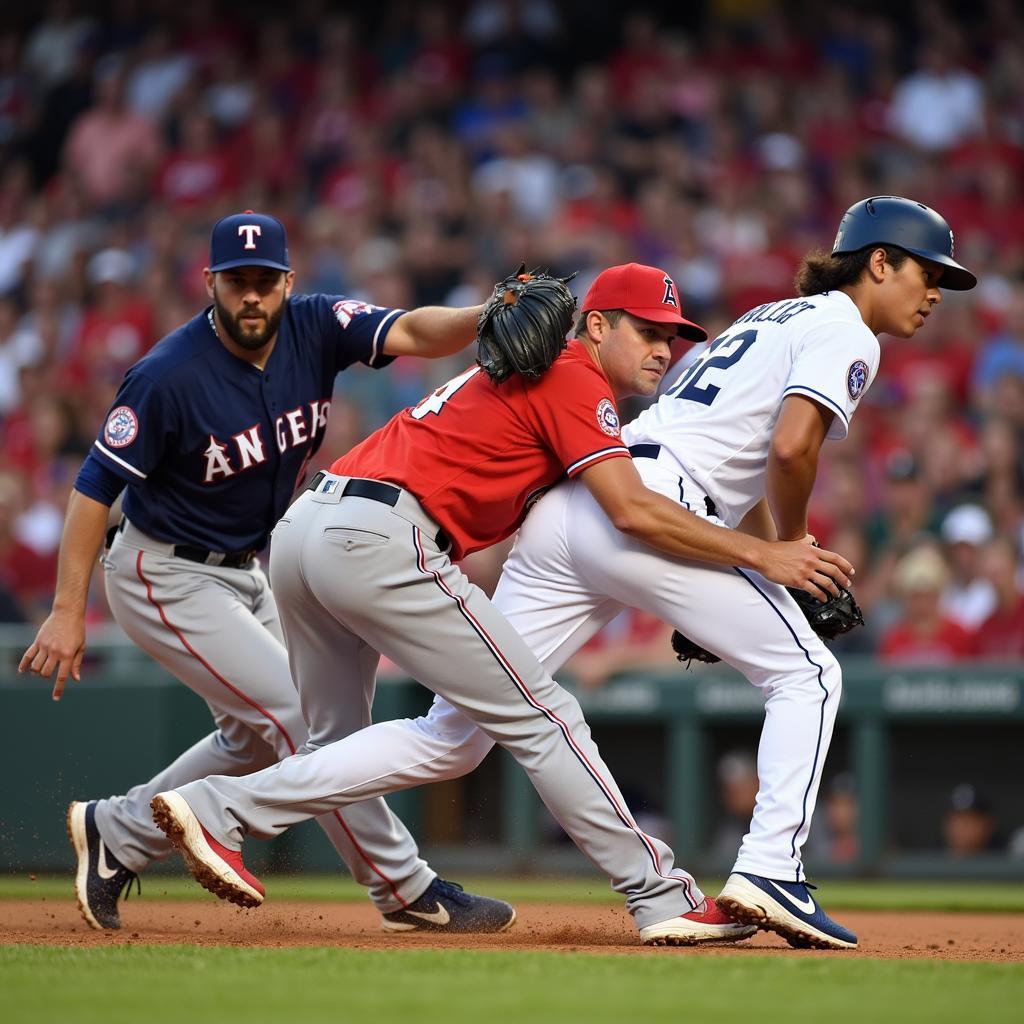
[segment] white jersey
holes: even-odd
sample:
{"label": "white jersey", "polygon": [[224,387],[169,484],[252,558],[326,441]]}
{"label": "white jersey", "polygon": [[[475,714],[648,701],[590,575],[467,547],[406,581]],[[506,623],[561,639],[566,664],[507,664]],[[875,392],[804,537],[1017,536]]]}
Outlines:
{"label": "white jersey", "polygon": [[622,430],[627,444],[657,443],[714,502],[719,518],[734,527],[765,494],[765,474],[771,438],[785,396],[803,394],[834,414],[827,438],[843,439],[858,403],[877,373],[880,346],[848,294],[834,291],[757,306],[741,317],[709,346],[709,350],[688,367],[658,401]]}

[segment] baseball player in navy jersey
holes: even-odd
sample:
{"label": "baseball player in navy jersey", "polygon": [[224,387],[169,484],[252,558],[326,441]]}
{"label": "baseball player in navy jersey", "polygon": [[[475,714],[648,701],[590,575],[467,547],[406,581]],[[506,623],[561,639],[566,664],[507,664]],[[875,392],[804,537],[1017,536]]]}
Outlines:
{"label": "baseball player in navy jersey", "polygon": [[[106,532],[109,508],[124,490],[123,519],[102,562],[109,604],[118,623],[133,641],[208,702],[217,728],[152,779],[121,796],[70,805],[66,823],[78,860],[76,891],[83,916],[93,928],[119,928],[118,896],[147,864],[170,853],[170,843],[153,824],[149,804],[155,792],[212,774],[247,773],[293,753],[308,736],[289,668],[275,601],[257,557],[323,438],[336,374],[357,361],[379,369],[401,354],[435,357],[451,354],[474,340],[480,308],[385,309],[342,296],[294,296],[284,225],[273,217],[248,211],[221,219],[212,229],[209,267],[203,272],[212,305],[160,342],[128,372],[75,485],[67,511],[53,610],[20,662],[20,669],[55,678],[54,699],[59,699],[69,675],[78,680],[85,647],[85,609],[88,584]],[[497,931],[512,925],[515,910],[505,902],[472,895],[441,879],[420,859],[413,838],[378,798],[321,816],[319,821],[353,874],[369,891],[389,930]],[[332,727],[345,734],[369,722],[368,706],[337,706]]]}
{"label": "baseball player in navy jersey", "polygon": [[[615,397],[653,393],[668,367],[672,338],[705,339],[705,331],[683,317],[673,281],[660,269],[633,265],[607,272],[632,284],[615,295],[616,310],[588,313],[575,339],[538,381],[515,376],[497,385],[475,366],[407,410],[337,461],[299,496],[275,529],[270,566],[293,670],[310,726],[310,742],[301,753],[243,779],[220,775],[156,795],[153,816],[181,850],[196,879],[220,896],[251,907],[263,901],[263,885],[245,867],[239,849],[246,834],[267,837],[314,814],[474,767],[495,741],[506,747],[527,771],[542,799],[579,847],[623,895],[645,943],[662,945],[735,940],[755,931],[725,916],[688,873],[673,865],[672,850],[638,828],[594,743],[577,701],[555,682],[494,605],[461,572],[454,560],[505,538],[520,525],[532,500],[563,477],[576,478],[620,528],[677,557],[703,557],[723,565],[749,565],[818,594],[848,580],[849,562],[803,541],[771,542],[712,526],[671,499],[644,487],[620,433]],[[347,737],[334,728],[338,704],[366,705],[380,652],[446,699],[430,717],[371,726]]]}
{"label": "baseball player in navy jersey", "polygon": [[[659,400],[622,431],[644,485],[712,525],[738,527],[766,539],[807,538],[807,508],[822,443],[842,438],[879,365],[878,333],[908,339],[919,329],[941,299],[941,289],[970,290],[976,278],[954,260],[950,226],[934,211],[906,198],[876,197],[853,205],[843,220],[831,254],[810,253],[797,275],[798,295],[755,308],[742,316],[687,368]],[[636,531],[625,531],[583,479],[562,484],[543,496],[525,519],[492,601],[548,671],[553,672],[625,606],[641,608],[664,620],[742,672],[764,694],[766,714],[758,752],[759,791],[751,825],[717,905],[735,920],[777,932],[793,945],[840,949],[857,947],[857,936],[824,912],[807,884],[800,853],[808,833],[841,693],[841,667],[814,632],[785,588],[748,569],[708,565],[673,556]],[[480,762],[482,735],[466,727],[466,709],[442,689],[451,702],[438,698],[424,720],[376,725],[360,739],[368,745],[374,732],[373,779],[400,776],[402,786],[458,776]],[[645,269],[633,265],[600,274],[582,305],[584,324],[597,331],[611,308],[637,309]],[[205,782],[185,791],[219,826],[234,819],[213,804]],[[216,787],[238,807],[238,789],[227,779]],[[346,781],[362,793],[362,772],[344,770]],[[443,738],[463,743],[461,751],[445,747]],[[640,933],[661,935],[664,922]],[[493,736],[485,718],[476,717],[482,729]]]}

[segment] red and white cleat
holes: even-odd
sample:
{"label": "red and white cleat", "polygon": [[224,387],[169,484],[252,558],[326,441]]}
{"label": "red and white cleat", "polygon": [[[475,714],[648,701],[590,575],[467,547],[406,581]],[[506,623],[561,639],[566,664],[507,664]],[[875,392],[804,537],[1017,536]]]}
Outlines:
{"label": "red and white cleat", "polygon": [[711,942],[724,942],[737,941],[748,938],[757,931],[756,927],[739,923],[728,916],[720,909],[713,898],[707,897],[701,909],[640,929],[640,941],[646,945],[693,945]]}
{"label": "red and white cleat", "polygon": [[151,802],[154,821],[181,854],[195,879],[205,888],[218,897],[244,907],[257,907],[264,901],[265,890],[260,881],[245,868],[240,851],[232,851],[214,838],[201,824],[186,801],[176,791],[166,791],[155,796]]}

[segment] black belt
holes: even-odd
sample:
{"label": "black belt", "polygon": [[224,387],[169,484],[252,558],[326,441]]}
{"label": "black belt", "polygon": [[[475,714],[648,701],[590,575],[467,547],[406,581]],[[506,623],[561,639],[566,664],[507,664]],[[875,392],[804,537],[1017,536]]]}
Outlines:
{"label": "black belt", "polygon": [[223,553],[216,552],[191,545],[175,545],[173,549],[173,555],[197,563],[229,568],[247,568],[256,556],[258,549],[249,549],[244,551]]}
{"label": "black belt", "polygon": [[[231,568],[243,568],[248,567],[258,553],[258,549],[251,549],[223,554],[191,545],[175,545],[172,550],[173,555],[193,562]],[[123,531],[127,520],[123,515],[119,522],[108,530],[105,539],[105,549],[109,551],[117,534]],[[209,561],[212,556],[216,556],[213,561]]]}
{"label": "black belt", "polygon": [[[402,491],[393,485],[374,480],[359,478],[350,478],[342,490],[342,497],[351,496],[366,498],[395,508]],[[442,529],[438,529],[434,542],[443,551],[451,545],[446,533]],[[315,492],[327,475],[325,471],[319,471],[314,476],[306,489]]]}
{"label": "black belt", "polygon": [[646,458],[655,459],[659,456],[662,445],[655,443],[641,443],[629,446],[629,452],[633,458]]}

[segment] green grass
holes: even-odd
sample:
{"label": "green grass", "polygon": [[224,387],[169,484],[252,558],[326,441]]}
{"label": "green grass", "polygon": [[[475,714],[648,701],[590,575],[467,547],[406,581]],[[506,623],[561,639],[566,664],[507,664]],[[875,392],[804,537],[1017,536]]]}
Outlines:
{"label": "green grass", "polygon": [[549,1021],[623,1024],[638,1017],[646,1021],[791,1022],[1018,1021],[1024,986],[1024,972],[1019,965],[877,961],[835,958],[697,957],[678,951],[643,957],[410,951],[373,952],[317,948],[276,950],[173,947],[63,949],[23,946],[0,949],[0,1011],[11,1024],[92,1024],[262,1021],[405,1022],[447,1024]]}
{"label": "green grass", "polygon": [[[838,881],[823,881],[818,895],[829,910],[923,910],[995,912],[1024,912],[1024,886],[1014,883],[878,881]],[[458,878],[469,890],[494,894],[515,902],[568,902],[617,906],[623,901],[608,886],[596,878]],[[269,900],[334,901],[363,901],[365,892],[345,876],[265,876]],[[71,873],[66,876],[42,876],[33,882],[28,875],[0,876],[0,899],[72,899]],[[207,898],[189,877],[153,874],[142,878],[144,898],[178,900]],[[720,888],[721,880],[702,879],[703,886],[712,896]]]}

